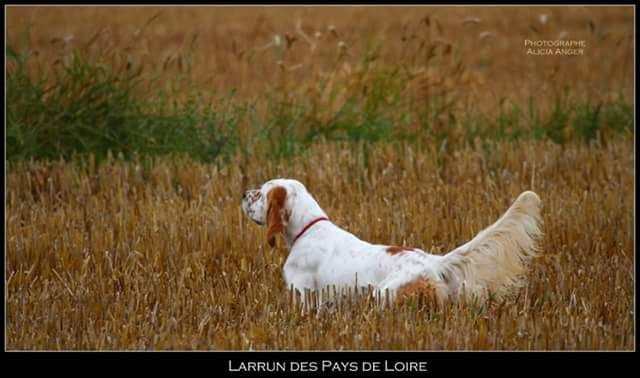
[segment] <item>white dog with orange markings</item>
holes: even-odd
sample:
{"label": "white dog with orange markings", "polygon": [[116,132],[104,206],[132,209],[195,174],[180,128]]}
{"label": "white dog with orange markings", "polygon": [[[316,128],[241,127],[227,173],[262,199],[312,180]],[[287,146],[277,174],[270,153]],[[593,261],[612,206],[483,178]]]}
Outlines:
{"label": "white dog with orange markings", "polygon": [[492,225],[478,233],[472,240],[444,255],[429,254],[421,249],[374,244],[362,240],[333,223],[300,181],[288,179],[277,179],[266,182],[260,189],[244,191],[242,202],[242,208],[245,214],[258,224],[267,226],[267,241],[274,247],[276,235],[282,233],[290,252],[284,267],[284,277],[288,287],[292,287],[304,294],[306,289],[317,290],[329,287],[343,288],[370,287],[383,296],[388,293],[393,301],[420,293],[425,294],[440,304],[462,296],[483,296],[490,292],[498,298],[523,284],[528,263],[537,253],[536,242],[541,235],[540,202],[538,195],[530,191],[523,192],[501,218]]}

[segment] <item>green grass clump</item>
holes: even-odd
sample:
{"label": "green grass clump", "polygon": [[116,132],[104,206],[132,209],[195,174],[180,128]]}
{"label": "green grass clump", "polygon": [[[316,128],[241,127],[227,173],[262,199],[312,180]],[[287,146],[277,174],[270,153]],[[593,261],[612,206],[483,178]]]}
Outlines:
{"label": "green grass clump", "polygon": [[172,101],[169,94],[160,94],[152,100],[144,100],[140,94],[142,89],[142,67],[130,61],[120,68],[104,62],[92,62],[78,50],[74,51],[65,62],[59,62],[49,77],[31,74],[28,69],[30,54],[29,49],[18,52],[8,46],[6,53],[10,66],[7,77],[7,158],[11,160],[30,159],[68,159],[75,155],[94,154],[98,160],[104,159],[109,153],[127,158],[137,155],[187,154],[201,161],[211,161],[236,149],[238,134],[237,122],[243,109],[232,104],[226,99],[213,102],[209,96],[195,94],[180,102]]}

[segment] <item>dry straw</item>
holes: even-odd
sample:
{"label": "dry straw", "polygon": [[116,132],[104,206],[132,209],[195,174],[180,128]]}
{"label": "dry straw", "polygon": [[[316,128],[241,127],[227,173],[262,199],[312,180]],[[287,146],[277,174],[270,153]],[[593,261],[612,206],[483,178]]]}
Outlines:
{"label": "dry straw", "polygon": [[[7,174],[6,332],[8,349],[256,349],[515,350],[610,350],[633,349],[633,174],[633,144],[624,138],[602,147],[577,144],[561,147],[548,142],[500,144],[490,156],[481,149],[464,148],[440,163],[435,149],[404,145],[380,145],[363,150],[335,145],[316,145],[307,155],[285,163],[252,160],[219,168],[186,160],[165,160],[152,164],[114,161],[82,168],[67,163],[21,163]],[[252,188],[270,177],[294,177],[304,182],[335,223],[372,242],[417,246],[441,254],[468,240],[479,230],[494,221],[522,190],[534,185],[542,200],[545,231],[540,257],[533,260],[527,283],[515,296],[502,301],[452,304],[436,312],[421,301],[382,311],[369,301],[355,300],[321,316],[304,316],[294,304],[281,276],[286,251],[269,249],[263,231],[243,216],[238,203],[246,184],[242,183],[241,164]]]}

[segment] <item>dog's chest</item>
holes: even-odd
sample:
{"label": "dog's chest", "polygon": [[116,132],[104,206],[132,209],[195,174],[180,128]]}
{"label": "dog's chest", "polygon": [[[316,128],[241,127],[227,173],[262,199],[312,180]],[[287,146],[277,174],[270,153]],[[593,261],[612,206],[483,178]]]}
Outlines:
{"label": "dog's chest", "polygon": [[347,286],[351,287],[358,286],[376,285],[388,275],[390,266],[386,260],[380,258],[379,254],[371,250],[364,250],[352,251],[346,248],[324,248],[311,254],[309,250],[299,250],[289,256],[284,267],[284,276],[288,286],[292,285],[303,288],[317,289],[327,286]]}
{"label": "dog's chest", "polygon": [[315,289],[317,281],[317,274],[319,263],[318,259],[308,254],[298,253],[300,254],[291,254],[287,259],[283,268],[283,273],[287,287],[292,285],[296,288],[301,289],[306,288]]}

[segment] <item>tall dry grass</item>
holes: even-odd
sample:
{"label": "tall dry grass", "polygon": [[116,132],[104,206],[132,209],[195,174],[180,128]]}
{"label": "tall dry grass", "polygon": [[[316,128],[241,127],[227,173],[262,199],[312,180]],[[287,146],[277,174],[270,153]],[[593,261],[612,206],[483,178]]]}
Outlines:
{"label": "tall dry grass", "polygon": [[[464,350],[475,349],[522,350],[625,350],[634,349],[634,238],[633,146],[629,138],[619,137],[604,146],[580,144],[561,146],[548,142],[520,142],[496,144],[494,152],[469,147],[445,155],[435,146],[410,144],[315,145],[304,155],[280,162],[251,159],[218,166],[193,162],[188,159],[128,162],[114,160],[100,165],[72,163],[16,163],[6,176],[6,349],[183,349]],[[534,261],[527,286],[516,297],[503,302],[452,304],[437,312],[417,304],[381,311],[369,302],[357,301],[321,316],[306,316],[293,306],[281,274],[287,251],[267,247],[264,231],[242,215],[239,204],[242,191],[277,176],[294,177],[304,182],[335,223],[372,242],[415,245],[440,254],[466,241],[497,218],[523,189],[533,189],[542,197],[545,229],[541,257]]]}
{"label": "tall dry grass", "polygon": [[[554,7],[469,7],[361,7],[94,7],[35,7],[8,7],[7,12],[7,37],[10,45],[16,45],[24,29],[30,24],[33,46],[41,69],[45,71],[64,60],[75,47],[106,54],[118,51],[116,66],[129,59],[142,65],[149,81],[149,96],[168,85],[176,85],[176,77],[189,78],[186,85],[221,93],[235,90],[240,99],[261,100],[280,83],[293,97],[318,95],[307,92],[322,82],[336,81],[341,86],[361,79],[358,75],[364,65],[395,66],[401,63],[406,74],[411,75],[423,89],[444,84],[452,88],[462,103],[495,115],[506,102],[525,106],[532,97],[541,105],[552,106],[555,98],[568,89],[575,95],[595,101],[609,101],[623,94],[629,100],[633,94],[633,7],[558,6]],[[584,56],[531,57],[525,54],[524,39],[549,39],[584,40],[587,45]],[[453,58],[438,65],[429,60],[443,50],[449,51]],[[458,65],[460,80],[452,80],[451,71]]]}

